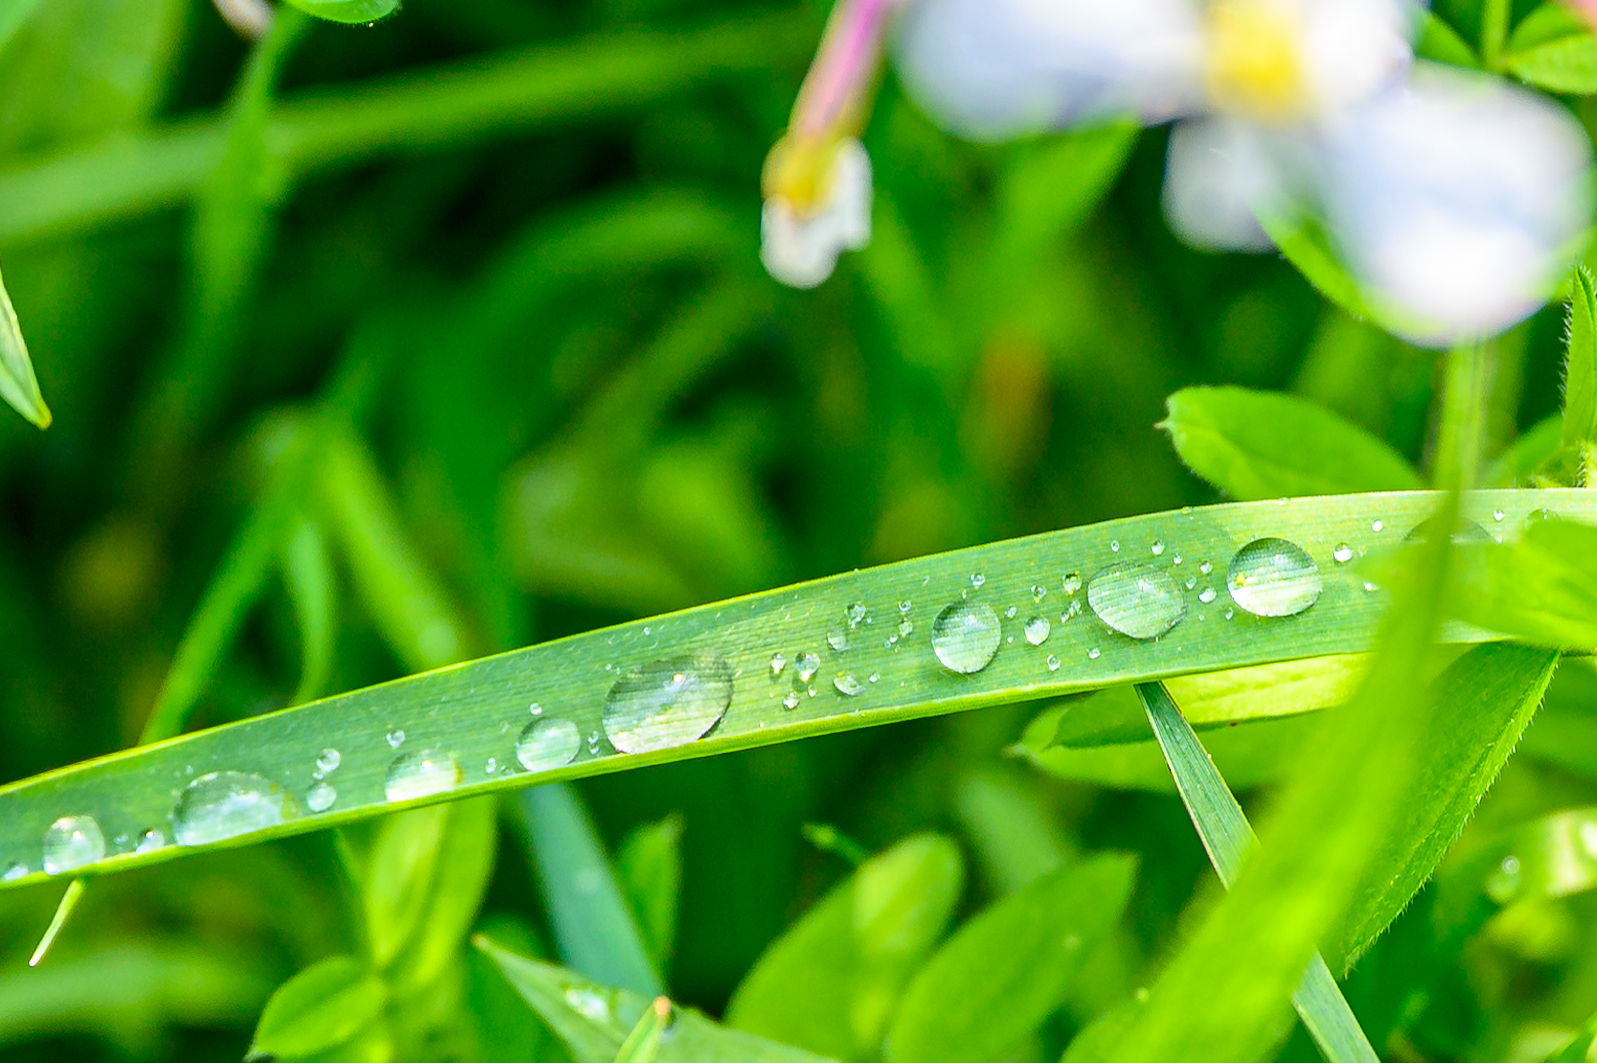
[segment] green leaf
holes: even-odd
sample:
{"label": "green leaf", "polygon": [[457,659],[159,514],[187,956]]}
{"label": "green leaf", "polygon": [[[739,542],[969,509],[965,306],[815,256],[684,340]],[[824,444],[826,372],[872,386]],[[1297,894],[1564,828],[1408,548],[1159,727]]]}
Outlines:
{"label": "green leaf", "polygon": [[1,278],[0,281],[0,396],[28,421],[41,429],[49,428],[53,418],[44,401],[12,302]]}
{"label": "green leaf", "polygon": [[1589,32],[1563,37],[1514,52],[1505,58],[1508,70],[1527,84],[1552,92],[1585,95],[1597,92],[1597,41]]}
{"label": "green leaf", "polygon": [[727,1025],[843,1060],[873,1059],[906,983],[940,939],[958,903],[964,873],[958,850],[943,837],[924,835],[906,839],[863,865],[768,947],[734,993],[726,1014]]}
{"label": "green leaf", "polygon": [[1000,901],[971,919],[918,971],[905,990],[885,1044],[884,1059],[892,1063],[984,1063],[1037,1029],[1060,1004],[1087,957],[1119,921],[1135,879],[1136,858],[1122,854],[1103,854],[1060,869]]}
{"label": "green leaf", "polygon": [[1471,48],[1448,23],[1427,9],[1422,13],[1423,27],[1414,48],[1416,57],[1440,63],[1469,68],[1480,68],[1479,60]]}
{"label": "green leaf", "polygon": [[669,1000],[663,997],[657,997],[639,1020],[617,1053],[614,1063],[654,1063],[658,1052],[662,1036],[672,1015],[672,1009]]}
{"label": "green leaf", "polygon": [[278,988],[266,1006],[255,1031],[248,1059],[300,1059],[322,1053],[346,1044],[379,1018],[387,997],[383,983],[362,960],[347,956],[332,956],[301,971]]}
{"label": "green leaf", "polygon": [[[1597,527],[1565,520],[1532,520],[1517,544],[1469,543],[1460,548],[1459,573],[1448,599],[1449,613],[1481,628],[1547,646],[1579,650],[1597,648]],[[1403,565],[1401,556],[1386,560],[1387,565]]]}
{"label": "green leaf", "polygon": [[1481,486],[1491,488],[1507,488],[1519,486],[1532,486],[1533,475],[1543,469],[1560,449],[1564,418],[1558,413],[1543,419],[1526,431],[1498,457],[1483,477]]}
{"label": "green leaf", "polygon": [[1075,855],[1075,845],[1048,806],[1048,794],[1038,785],[1039,779],[1012,771],[978,768],[962,775],[956,785],[953,810],[975,850],[989,884],[999,896],[1015,892],[1064,865]]}
{"label": "green leaf", "polygon": [[1585,32],[1587,25],[1579,16],[1561,3],[1550,2],[1541,4],[1527,15],[1515,26],[1508,42],[1509,53],[1526,50],[1540,44]]}
{"label": "green leaf", "polygon": [[1575,269],[1567,327],[1567,350],[1564,379],[1564,401],[1561,442],[1566,446],[1576,446],[1597,439],[1597,294],[1594,290],[1592,276],[1582,265]]}
{"label": "green leaf", "polygon": [[1281,253],[1310,283],[1325,298],[1355,318],[1380,321],[1379,315],[1375,314],[1357,282],[1342,265],[1323,232],[1306,218],[1259,215],[1260,224]]}
{"label": "green leaf", "polygon": [[350,24],[368,24],[387,17],[399,9],[400,0],[286,0],[294,7],[312,16],[334,22]]}
{"label": "green leaf", "polygon": [[1420,487],[1418,474],[1394,449],[1358,426],[1321,407],[1289,395],[1231,387],[1204,387],[1179,390],[1167,399],[1168,414],[1162,424],[1183,461],[1200,476],[1239,501],[1372,490],[1405,490]]}
{"label": "green leaf", "polygon": [[336,580],[320,526],[312,520],[302,520],[281,548],[280,563],[289,598],[293,608],[301,639],[301,676],[290,703],[299,704],[312,700],[325,692],[330,679],[336,635]]}
{"label": "green leaf", "polygon": [[683,820],[679,813],[674,813],[657,822],[638,826],[621,843],[614,862],[617,880],[632,912],[643,944],[657,970],[664,971],[668,968],[675,940],[682,865],[681,843]]}
{"label": "green leaf", "polygon": [[[652,1006],[649,998],[589,981],[564,968],[513,955],[480,938],[475,942],[500,968],[508,980],[564,1042],[575,1063],[614,1063],[630,1031]],[[658,1063],[826,1063],[823,1057],[735,1030],[726,1029],[688,1009],[676,1009],[669,1038],[662,1038],[655,1058]]]}

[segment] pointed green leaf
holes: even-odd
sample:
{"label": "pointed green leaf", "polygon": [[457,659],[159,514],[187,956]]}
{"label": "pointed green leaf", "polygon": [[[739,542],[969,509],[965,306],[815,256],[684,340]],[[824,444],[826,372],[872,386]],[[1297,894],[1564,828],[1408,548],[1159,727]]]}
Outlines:
{"label": "pointed green leaf", "polygon": [[735,992],[727,1010],[727,1025],[844,1060],[873,1059],[906,982],[940,939],[957,905],[964,876],[959,851],[943,837],[925,835],[909,838],[861,866],[849,879],[835,888],[767,949]]}
{"label": "pointed green leaf", "polygon": [[1121,854],[1103,854],[1060,869],[1007,897],[971,919],[918,971],[905,990],[886,1040],[884,1059],[892,1063],[985,1063],[1036,1030],[1061,1003],[1092,949],[1104,939],[1121,917],[1135,880],[1136,858]]}
{"label": "pointed green leaf", "polygon": [[654,1063],[658,1052],[662,1036],[672,1015],[670,1000],[662,996],[656,998],[638,1021],[615,1057],[615,1063]]}
{"label": "pointed green leaf", "polygon": [[317,1055],[349,1042],[378,1019],[386,1001],[385,986],[363,961],[347,956],[333,956],[300,971],[276,990],[261,1016],[250,1049],[250,1058],[292,1060]]}
{"label": "pointed green leaf", "polygon": [[683,822],[680,814],[674,813],[659,821],[638,826],[622,842],[615,859],[616,876],[635,918],[639,934],[657,970],[668,968],[674,945],[681,880],[681,842]]}
{"label": "pointed green leaf", "polygon": [[1552,92],[1585,95],[1597,92],[1597,41],[1589,32],[1562,37],[1517,51],[1505,57],[1508,70],[1527,84]]}
{"label": "pointed green leaf", "polygon": [[1560,449],[1564,421],[1561,415],[1554,413],[1522,433],[1493,463],[1483,476],[1481,486],[1489,488],[1504,488],[1520,486],[1535,486],[1532,482],[1533,475],[1542,470]]}
{"label": "pointed green leaf", "polygon": [[[1451,614],[1480,627],[1543,645],[1578,650],[1597,648],[1597,527],[1565,520],[1533,520],[1518,543],[1502,546],[1490,542],[1466,544],[1460,548],[1459,575],[1447,602]],[[1402,558],[1392,558],[1388,564],[1403,565]]]}
{"label": "pointed green leaf", "polygon": [[401,0],[286,0],[294,7],[312,16],[334,22],[350,24],[368,24],[387,17],[399,9]]}
{"label": "pointed green leaf", "polygon": [[[575,1063],[614,1063],[629,1033],[652,1006],[649,998],[587,980],[566,969],[513,955],[479,937],[476,946],[495,961],[513,986],[564,1042]],[[688,1009],[675,1009],[669,1037],[662,1038],[655,1057],[657,1063],[828,1063],[823,1057],[718,1025]]]}
{"label": "pointed green leaf", "polygon": [[1597,439],[1597,297],[1592,276],[1583,265],[1575,269],[1567,327],[1567,353],[1565,362],[1562,443],[1568,447]]}
{"label": "pointed green leaf", "polygon": [[1204,387],[1179,390],[1168,399],[1168,415],[1160,425],[1167,430],[1180,457],[1195,472],[1233,498],[1248,500],[1372,490],[1406,490],[1421,486],[1417,473],[1395,450],[1360,427],[1323,408],[1290,395],[1231,387]]}
{"label": "pointed green leaf", "polygon": [[48,428],[53,418],[43,399],[17,317],[2,278],[0,278],[0,396],[28,421],[41,429]]}
{"label": "pointed green leaf", "polygon": [[301,643],[301,677],[290,703],[301,704],[320,696],[329,684],[336,636],[336,579],[320,525],[310,520],[303,520],[281,548],[280,565],[299,631]]}

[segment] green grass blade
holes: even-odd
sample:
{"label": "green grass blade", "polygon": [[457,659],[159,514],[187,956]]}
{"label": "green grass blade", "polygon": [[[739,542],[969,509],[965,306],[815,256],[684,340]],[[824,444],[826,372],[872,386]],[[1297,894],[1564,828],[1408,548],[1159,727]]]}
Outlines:
{"label": "green grass blade", "polygon": [[[1139,684],[1136,688],[1180,794],[1221,882],[1230,890],[1239,877],[1246,854],[1257,842],[1242,810],[1194,732],[1161,684]],[[1291,998],[1306,1027],[1329,1063],[1378,1063],[1378,1058],[1320,954],[1315,952]]]}
{"label": "green grass blade", "polygon": [[14,307],[2,279],[0,279],[0,396],[28,421],[41,429],[48,428],[52,422],[52,415],[43,398]]}
{"label": "green grass blade", "polygon": [[[175,798],[197,777],[223,771],[251,773],[283,792],[283,819],[198,845],[138,853],[113,851],[86,871],[136,866],[208,847],[315,830],[416,804],[760,746],[807,736],[1123,683],[1368,649],[1386,606],[1332,555],[1343,542],[1355,550],[1397,542],[1434,511],[1440,495],[1402,493],[1235,504],[1136,517],[908,561],[704,606],[465,663],[50,772],[0,789],[0,866],[27,870],[3,885],[14,886],[38,876],[45,830],[61,815],[94,815],[108,838],[160,828],[170,837]],[[725,713],[703,737],[625,755],[606,742],[605,698],[622,676],[647,664],[672,669],[702,653],[720,658],[710,672],[732,677]],[[1139,558],[1165,572],[1194,572],[1185,619],[1160,640],[1135,641],[1107,628],[1088,608],[1055,625],[1041,646],[1028,645],[1021,628],[1033,610],[1057,617],[1071,613],[1063,577]],[[1325,587],[1317,603],[1296,617],[1259,618],[1227,604],[1226,562],[1245,543],[1268,536],[1287,537],[1316,558]],[[961,598],[995,606],[1003,637],[990,664],[972,675],[942,668],[929,642],[939,611]],[[1597,520],[1597,499],[1590,491],[1477,492],[1465,512],[1478,523],[1512,534],[1535,510]],[[515,746],[535,701],[551,719],[570,720],[579,736],[600,735],[596,749],[578,748],[569,762],[522,772]],[[436,750],[458,769],[424,794],[402,789],[389,801],[385,780],[396,758],[416,750]],[[337,803],[319,814],[302,805],[323,748],[342,753]],[[867,606],[848,651],[833,652],[826,636],[847,623],[845,612],[856,601]],[[818,657],[817,671],[801,675],[799,662],[806,653]],[[397,751],[386,736],[402,731],[409,737]],[[914,625],[910,635],[892,639],[903,619]]]}
{"label": "green grass blade", "polygon": [[300,704],[318,697],[326,690],[330,680],[336,635],[336,613],[337,583],[323,533],[318,523],[307,519],[301,521],[281,549],[279,561],[301,639],[301,676],[290,704]]}
{"label": "green grass blade", "polygon": [[1583,266],[1576,266],[1567,325],[1567,349],[1564,378],[1564,401],[1561,441],[1565,446],[1576,446],[1597,438],[1597,295],[1591,273]]}
{"label": "green grass blade", "polygon": [[644,997],[658,997],[664,989],[592,823],[573,788],[559,785],[529,789],[520,796],[519,802],[561,958],[570,968],[598,982],[617,986]]}
{"label": "green grass blade", "polygon": [[674,950],[681,887],[683,818],[678,812],[659,821],[643,824],[633,830],[619,846],[614,862],[617,881],[634,917],[638,933],[655,969],[665,976]]}
{"label": "green grass blade", "polygon": [[671,1004],[664,996],[656,998],[641,1018],[617,1053],[614,1063],[654,1063],[666,1025],[671,1016]]}
{"label": "green grass blade", "polygon": [[[707,74],[728,79],[802,59],[812,48],[816,24],[809,14],[784,13],[677,34],[615,34],[567,45],[477,59],[288,100],[277,108],[268,126],[268,140],[292,173],[356,162],[390,149],[453,147],[536,127],[638,107],[704,83]],[[39,239],[180,203],[199,187],[223,153],[224,131],[216,119],[205,119],[135,136],[110,140],[0,173],[0,245]]]}

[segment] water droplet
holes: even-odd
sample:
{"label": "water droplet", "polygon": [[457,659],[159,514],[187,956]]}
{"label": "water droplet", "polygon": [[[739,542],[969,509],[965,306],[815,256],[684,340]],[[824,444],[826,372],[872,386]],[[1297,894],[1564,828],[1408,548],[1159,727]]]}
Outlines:
{"label": "water droplet", "polygon": [[23,878],[29,873],[26,865],[20,862],[14,862],[7,867],[3,875],[0,875],[0,881],[14,881]]}
{"label": "water droplet", "polygon": [[1336,545],[1333,551],[1333,559],[1339,564],[1345,564],[1351,561],[1354,556],[1354,552],[1350,545],[1344,542]]}
{"label": "water droplet", "polygon": [[461,779],[461,771],[455,758],[451,754],[428,750],[418,750],[397,756],[390,766],[384,780],[385,795],[390,802],[408,801],[447,792],[456,787]]}
{"label": "water droplet", "polygon": [[337,796],[335,788],[326,782],[318,782],[306,793],[306,805],[313,812],[319,813],[328,810],[336,802]]}
{"label": "water droplet", "polygon": [[143,831],[135,848],[135,852],[141,854],[153,852],[166,847],[167,841],[164,832],[158,828]]}
{"label": "water droplet", "polygon": [[1204,575],[1208,575],[1212,573],[1213,569],[1212,563],[1206,560],[1199,564],[1199,572]]}
{"label": "water droplet", "polygon": [[1090,579],[1087,591],[1088,602],[1099,618],[1116,631],[1136,639],[1150,639],[1162,635],[1181,621],[1186,613],[1187,605],[1179,587],[1168,573],[1146,564],[1123,562],[1101,570]]}
{"label": "water droplet", "polygon": [[1060,661],[1056,655],[1050,654],[1046,660],[1047,666],[1050,671],[1057,671],[1060,667]]}
{"label": "water droplet", "polygon": [[862,623],[868,620],[869,612],[868,607],[862,602],[856,601],[848,606],[845,612],[845,619],[850,630],[856,628]]}
{"label": "water droplet", "polygon": [[1300,614],[1312,606],[1322,594],[1323,582],[1317,565],[1307,552],[1292,542],[1277,538],[1260,538],[1246,545],[1233,557],[1229,567],[1228,586],[1231,597],[1237,605],[1255,615],[1266,617],[1285,617]]}
{"label": "water droplet", "polygon": [[791,691],[783,698],[783,703],[784,707],[790,710],[797,708],[800,703],[800,696],[795,692]]}
{"label": "water droplet", "polygon": [[1384,530],[1384,521],[1377,519],[1372,522],[1371,528],[1372,532],[1379,533]]}
{"label": "water droplet", "polygon": [[1096,646],[1088,650],[1087,655],[1089,659],[1094,660],[1099,659],[1101,655],[1100,651]]}
{"label": "water droplet", "polygon": [[1493,521],[1501,522],[1505,519],[1505,515],[1504,511],[1500,509],[1495,509],[1492,514]]}
{"label": "water droplet", "polygon": [[1018,607],[1012,605],[1005,610],[1004,616],[1008,619],[1014,619],[1018,614]]}
{"label": "water droplet", "polygon": [[99,824],[91,815],[77,815],[58,818],[45,832],[43,847],[43,867],[45,872],[52,875],[75,870],[103,859],[106,852],[105,840]]}
{"label": "water droplet", "polygon": [[564,719],[535,720],[522,730],[515,744],[515,756],[526,771],[541,771],[565,766],[575,759],[581,743],[581,735],[575,723]]}
{"label": "water droplet", "polygon": [[1223,618],[1228,621],[1234,619],[1234,609],[1227,607],[1223,613]]}
{"label": "water droplet", "polygon": [[819,669],[820,665],[819,657],[811,653],[805,653],[798,658],[796,664],[798,680],[806,684],[812,680]]}
{"label": "water droplet", "polygon": [[1185,580],[1184,585],[1187,590],[1192,590],[1196,588],[1197,581],[1197,577],[1188,576]]}
{"label": "water droplet", "polygon": [[908,617],[904,617],[899,621],[897,632],[899,638],[906,638],[914,632],[914,624]]}
{"label": "water droplet", "polygon": [[1183,558],[1181,554],[1177,553],[1172,556],[1172,564],[1179,567],[1183,562]]}
{"label": "water droplet", "polygon": [[845,652],[849,647],[849,642],[847,634],[841,628],[830,632],[827,636],[827,642],[835,652]]}
{"label": "water droplet", "polygon": [[867,677],[867,681],[874,684],[880,680],[880,674],[877,672],[873,672]]}
{"label": "water droplet", "polygon": [[1120,544],[1117,539],[1110,542],[1110,548],[1112,552],[1119,552],[1120,548]]}
{"label": "water droplet", "polygon": [[787,658],[782,653],[777,652],[770,658],[770,669],[773,677],[779,677],[782,673],[787,663]]}
{"label": "water droplet", "polygon": [[1062,588],[1067,595],[1075,595],[1081,588],[1082,584],[1082,580],[1078,573],[1072,572],[1062,578]]}
{"label": "water droplet", "polygon": [[1067,607],[1061,614],[1060,619],[1063,624],[1068,621],[1082,612],[1082,606],[1079,598],[1071,601]]}
{"label": "water droplet", "polygon": [[844,672],[834,677],[833,684],[836,690],[842,695],[852,697],[862,692],[863,687],[852,673]]}
{"label": "water droplet", "polygon": [[316,765],[319,770],[325,773],[329,773],[338,769],[341,763],[341,755],[337,749],[328,748],[323,750],[316,760]]}
{"label": "water droplet", "polygon": [[1051,623],[1047,617],[1039,615],[1033,617],[1027,621],[1024,627],[1024,632],[1027,642],[1034,646],[1039,646],[1048,639],[1051,633]]}
{"label": "water droplet", "polygon": [[1216,599],[1217,595],[1216,591],[1211,587],[1206,587],[1198,594],[1198,598],[1201,603],[1207,604],[1211,603]]}
{"label": "water droplet", "polygon": [[945,607],[933,621],[931,641],[935,654],[944,666],[957,673],[972,674],[984,669],[996,655],[1001,639],[1001,624],[993,608],[985,604],[960,601]]}
{"label": "water droplet", "polygon": [[1165,543],[1161,540],[1155,540],[1151,545],[1151,554],[1154,556],[1160,556],[1166,551]]}
{"label": "water droplet", "polygon": [[899,635],[895,633],[894,634],[890,634],[884,643],[884,647],[889,648],[896,647],[900,639]]}
{"label": "water droplet", "polygon": [[177,844],[186,846],[207,844],[274,827],[291,818],[294,812],[289,796],[268,780],[253,774],[230,771],[208,773],[194,780],[180,794],[172,814],[174,838]]}
{"label": "water droplet", "polygon": [[908,614],[912,608],[912,602],[907,599],[899,601],[898,608],[901,614]]}
{"label": "water droplet", "polygon": [[533,703],[529,709],[529,714],[535,717],[541,716],[543,712],[541,705],[537,703]]}
{"label": "water droplet", "polygon": [[387,732],[386,739],[391,748],[397,748],[404,743],[406,737],[405,733],[401,728]]}
{"label": "water droplet", "polygon": [[971,574],[970,579],[971,587],[978,589],[984,585],[985,581],[985,576],[980,572]]}
{"label": "water droplet", "polygon": [[591,990],[574,988],[566,990],[564,995],[567,1005],[591,1021],[605,1023],[610,1020],[610,1008],[608,1002],[599,994]]}
{"label": "water droplet", "polygon": [[[712,652],[701,652],[648,663],[629,670],[614,684],[606,697],[603,719],[604,730],[617,750],[626,753],[643,753],[682,745],[699,739],[719,723],[729,707],[733,691],[733,670],[724,657]],[[820,664],[808,653],[800,663],[800,675],[807,682]]]}
{"label": "water droplet", "polygon": [[1033,598],[1035,602],[1040,603],[1047,594],[1046,588],[1039,585],[1032,585],[1030,589]]}
{"label": "water droplet", "polygon": [[1363,586],[1364,590],[1371,593],[1376,592],[1380,589],[1378,584],[1372,581],[1364,581]]}

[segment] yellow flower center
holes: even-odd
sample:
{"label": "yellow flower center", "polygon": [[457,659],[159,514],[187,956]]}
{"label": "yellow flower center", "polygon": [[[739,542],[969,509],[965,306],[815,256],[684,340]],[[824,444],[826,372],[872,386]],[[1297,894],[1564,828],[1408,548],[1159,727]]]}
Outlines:
{"label": "yellow flower center", "polygon": [[1216,106],[1262,121],[1275,122],[1301,117],[1312,105],[1301,47],[1304,29],[1302,17],[1292,3],[1281,0],[1213,0],[1208,11],[1207,87]]}
{"label": "yellow flower center", "polygon": [[789,133],[774,145],[766,159],[762,175],[762,189],[765,196],[781,198],[800,217],[810,216],[824,209],[833,195],[833,167],[840,141],[836,136],[806,137]]}

